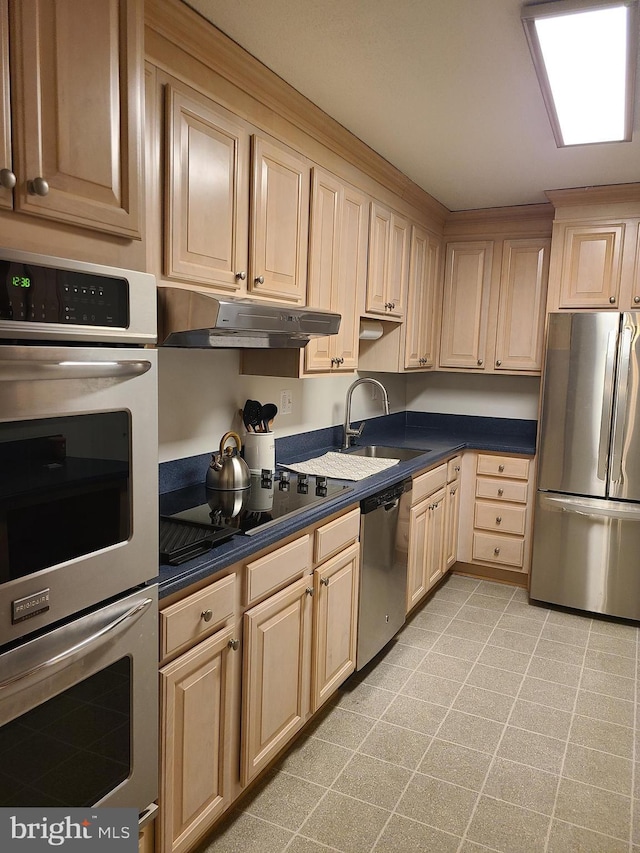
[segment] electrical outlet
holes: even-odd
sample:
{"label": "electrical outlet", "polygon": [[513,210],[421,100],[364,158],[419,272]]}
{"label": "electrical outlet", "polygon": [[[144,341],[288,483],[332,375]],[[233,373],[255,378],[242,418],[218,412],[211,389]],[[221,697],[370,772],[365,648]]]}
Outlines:
{"label": "electrical outlet", "polygon": [[283,415],[291,414],[293,405],[292,394],[291,390],[282,390],[280,396],[280,400],[279,413]]}

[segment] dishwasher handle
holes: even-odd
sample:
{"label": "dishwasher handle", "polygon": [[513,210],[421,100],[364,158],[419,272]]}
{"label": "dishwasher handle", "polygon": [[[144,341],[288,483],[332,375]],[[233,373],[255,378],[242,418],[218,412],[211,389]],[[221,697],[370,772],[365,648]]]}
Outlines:
{"label": "dishwasher handle", "polygon": [[412,487],[412,478],[408,478],[363,499],[360,505],[361,511],[361,515],[365,515],[381,507],[389,511],[397,506],[399,500],[404,493],[411,491]]}

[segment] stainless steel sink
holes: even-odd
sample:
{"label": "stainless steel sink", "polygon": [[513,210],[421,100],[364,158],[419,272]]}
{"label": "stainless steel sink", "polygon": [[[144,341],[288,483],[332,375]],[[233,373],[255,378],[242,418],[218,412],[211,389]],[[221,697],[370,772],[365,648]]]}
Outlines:
{"label": "stainless steel sink", "polygon": [[407,461],[429,452],[429,448],[420,450],[379,445],[369,445],[353,448],[343,451],[350,454],[370,458],[398,459],[401,461]]}

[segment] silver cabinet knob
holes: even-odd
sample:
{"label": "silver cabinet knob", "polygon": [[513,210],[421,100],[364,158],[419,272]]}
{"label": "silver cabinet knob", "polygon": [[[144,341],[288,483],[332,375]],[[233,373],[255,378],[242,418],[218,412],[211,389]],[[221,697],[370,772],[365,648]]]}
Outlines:
{"label": "silver cabinet knob", "polygon": [[235,278],[238,280],[243,281],[246,279],[246,272],[244,271],[240,271],[235,274]]}
{"label": "silver cabinet knob", "polygon": [[230,639],[227,644],[229,648],[235,651],[239,648],[240,640],[235,638],[234,639]]}
{"label": "silver cabinet knob", "polygon": [[201,616],[201,617],[206,623],[210,622],[213,616],[213,613],[211,609],[207,609],[207,610],[202,611]]}
{"label": "silver cabinet knob", "polygon": [[640,302],[640,296],[635,296],[633,300],[633,301],[635,304],[639,304]]}
{"label": "silver cabinet knob", "polygon": [[3,167],[0,171],[0,186],[6,189],[12,189],[16,184],[16,176],[11,170]]}
{"label": "silver cabinet knob", "polygon": [[327,587],[329,586],[330,581],[328,577],[322,577],[320,580],[320,584],[321,584]]}
{"label": "silver cabinet knob", "polygon": [[500,553],[500,549],[501,548],[497,547],[495,548],[494,549],[494,555],[498,556]]}
{"label": "silver cabinet knob", "polygon": [[29,194],[41,196],[46,196],[49,191],[49,186],[47,181],[41,177],[36,177],[36,178],[27,182],[27,189]]}
{"label": "silver cabinet knob", "polygon": [[499,496],[503,496],[504,492],[505,491],[501,488],[500,487],[497,491],[497,495]]}
{"label": "silver cabinet knob", "polygon": [[395,309],[396,305],[395,302],[391,302],[390,305],[391,309]]}
{"label": "silver cabinet knob", "polygon": [[609,303],[614,304],[615,304],[616,300],[615,296],[611,296],[609,299]]}
{"label": "silver cabinet knob", "polygon": [[459,471],[461,470],[459,465],[457,465],[454,467],[454,471],[457,473],[461,472]]}
{"label": "silver cabinet knob", "polygon": [[502,522],[502,518],[501,516],[497,516],[496,519],[496,524],[498,524],[498,525]]}
{"label": "silver cabinet knob", "polygon": [[496,366],[500,367],[502,363],[501,360],[497,360],[496,362]]}
{"label": "silver cabinet knob", "polygon": [[504,472],[505,468],[506,467],[502,464],[501,463],[498,467],[498,471],[501,473]]}
{"label": "silver cabinet knob", "polygon": [[264,284],[264,276],[260,275],[254,279],[254,282],[257,284]]}
{"label": "silver cabinet knob", "polygon": [[477,363],[478,366],[482,366],[483,362],[483,359],[479,359],[478,358]]}
{"label": "silver cabinet knob", "polygon": [[313,596],[313,592],[314,592],[312,587],[307,587],[305,591],[306,594],[310,596]]}

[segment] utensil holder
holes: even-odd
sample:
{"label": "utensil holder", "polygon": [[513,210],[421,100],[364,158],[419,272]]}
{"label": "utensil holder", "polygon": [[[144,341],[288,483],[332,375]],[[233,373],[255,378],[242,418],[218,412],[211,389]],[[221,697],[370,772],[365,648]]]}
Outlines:
{"label": "utensil holder", "polygon": [[253,433],[249,432],[244,437],[243,447],[244,449],[244,458],[252,474],[259,474],[264,470],[268,470],[273,473],[275,472],[275,436],[273,432],[261,433]]}

